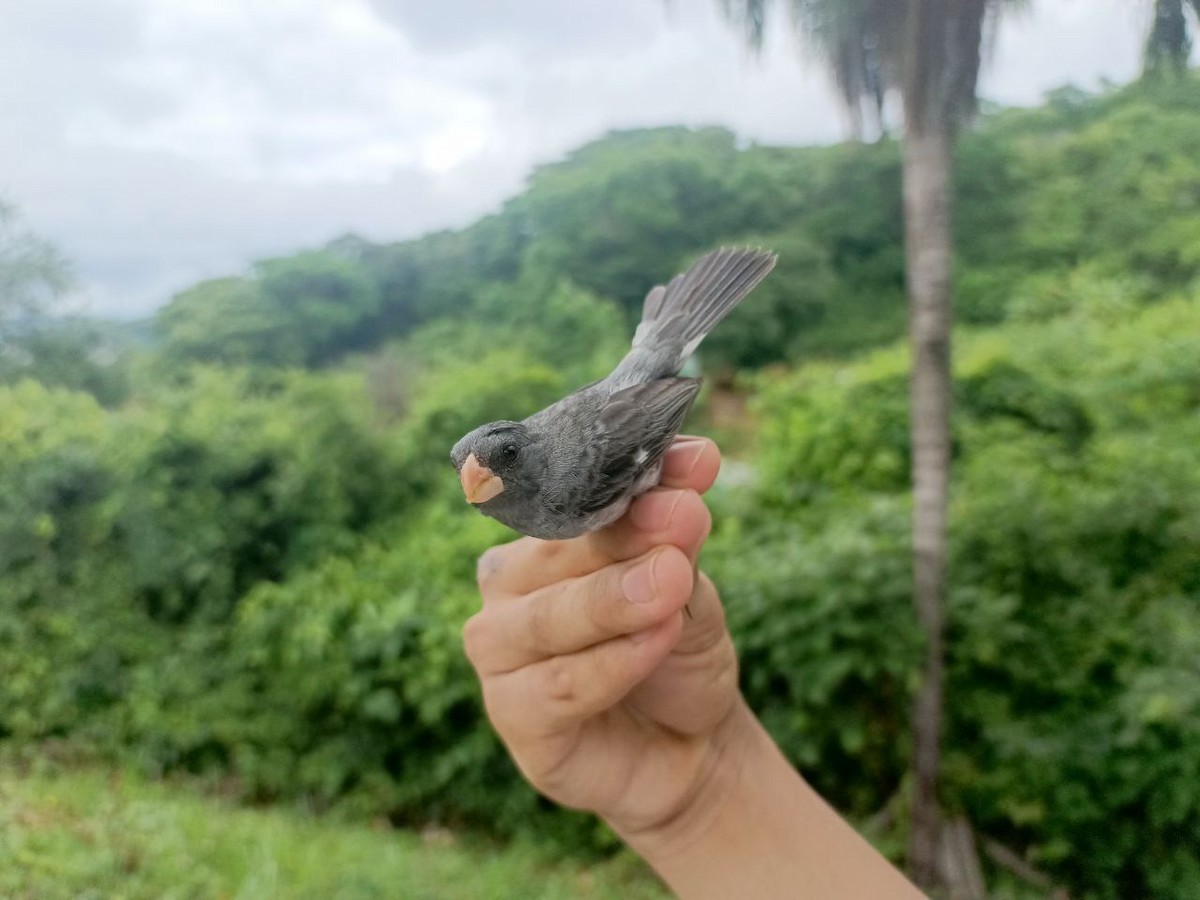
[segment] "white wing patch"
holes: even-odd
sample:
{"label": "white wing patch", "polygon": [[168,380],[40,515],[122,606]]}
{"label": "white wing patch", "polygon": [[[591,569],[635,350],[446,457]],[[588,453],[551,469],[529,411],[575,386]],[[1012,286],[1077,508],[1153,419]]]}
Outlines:
{"label": "white wing patch", "polygon": [[645,463],[649,456],[649,452],[644,448],[639,448],[636,452],[634,458],[634,464],[639,467]]}

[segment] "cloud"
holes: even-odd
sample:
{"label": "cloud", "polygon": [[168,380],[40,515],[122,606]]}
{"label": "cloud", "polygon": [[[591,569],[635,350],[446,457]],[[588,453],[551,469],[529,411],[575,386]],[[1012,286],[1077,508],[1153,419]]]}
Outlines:
{"label": "cloud", "polygon": [[439,60],[422,57],[399,32],[383,23],[366,2],[255,4],[217,0],[176,2],[147,5],[142,25],[144,39],[138,53],[113,65],[118,78],[131,89],[158,95],[164,112],[147,120],[95,104],[79,111],[68,123],[66,138],[81,147],[167,155],[243,181],[326,182],[385,182],[394,171],[414,166],[437,172],[456,166],[480,151],[493,124],[485,97],[436,73]]}
{"label": "cloud", "polygon": [[454,52],[496,44],[517,49],[522,54],[535,53],[537,59],[594,54],[598,51],[627,49],[641,35],[651,35],[661,26],[666,9],[652,0],[643,2],[567,3],[558,0],[442,0],[432,3],[421,0],[372,0],[372,7],[416,44],[433,52]]}

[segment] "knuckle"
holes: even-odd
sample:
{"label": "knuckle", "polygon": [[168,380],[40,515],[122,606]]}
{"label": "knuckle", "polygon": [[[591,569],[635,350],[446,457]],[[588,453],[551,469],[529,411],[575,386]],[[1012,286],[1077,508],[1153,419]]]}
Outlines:
{"label": "knuckle", "polygon": [[559,705],[568,706],[573,705],[578,698],[577,682],[571,666],[565,657],[557,657],[547,661],[545,673],[545,688],[547,696],[551,701]]}
{"label": "knuckle", "polygon": [[610,566],[602,573],[596,573],[585,579],[587,585],[584,594],[584,611],[588,624],[604,635],[610,634],[618,623],[614,623],[614,608],[623,609],[629,605],[625,603],[614,604],[612,599],[624,597],[621,582],[626,567]]}
{"label": "knuckle", "polygon": [[490,547],[482,553],[477,560],[476,573],[476,581],[481,592],[486,592],[495,575],[499,573],[503,565],[504,545]]}
{"label": "knuckle", "polygon": [[553,611],[553,604],[544,602],[540,594],[530,606],[528,622],[528,633],[530,642],[535,649],[545,649],[554,645],[554,627],[552,619]]}
{"label": "knuckle", "polygon": [[565,542],[561,541],[540,540],[532,538],[527,539],[534,542],[536,555],[541,562],[546,562],[560,555],[563,551]]}
{"label": "knuckle", "polygon": [[463,626],[462,633],[464,652],[468,660],[478,669],[486,655],[488,645],[492,643],[492,627],[488,616],[481,612],[473,615],[467,619]]}

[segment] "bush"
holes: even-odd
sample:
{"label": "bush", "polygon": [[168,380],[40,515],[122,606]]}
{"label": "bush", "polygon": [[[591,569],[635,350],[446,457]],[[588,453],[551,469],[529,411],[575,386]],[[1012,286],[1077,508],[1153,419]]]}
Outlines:
{"label": "bush", "polygon": [[886,803],[901,780],[907,761],[907,709],[920,643],[912,613],[908,574],[907,503],[900,498],[842,496],[812,505],[797,521],[749,522],[718,505],[717,528],[703,563],[720,587],[739,654],[744,694],[782,749],[830,801],[851,815],[871,815]]}
{"label": "bush", "polygon": [[[1200,699],[1195,636],[1200,633],[1200,419],[1194,360],[1200,356],[1200,298],[1178,299],[1120,317],[1079,310],[1049,327],[964,336],[959,349],[952,542],[950,642],[944,797],[985,833],[1016,847],[1090,897],[1191,897],[1200,881],[1200,812],[1190,800],[1200,793]],[[908,688],[915,677],[917,637],[911,629],[904,493],[907,462],[904,386],[899,353],[883,353],[850,368],[814,367],[765,382],[758,413],[764,423],[755,498],[726,498],[713,560],[743,652],[746,691],[787,751],[829,795],[859,814],[880,808],[903,782]]]}
{"label": "bush", "polygon": [[[393,484],[403,483],[387,445],[372,430],[364,393],[352,375],[329,378],[299,374],[270,376],[196,370],[187,385],[160,387],[147,403],[107,415],[89,395],[46,389],[31,382],[0,390],[0,522],[5,658],[9,671],[0,700],[0,731],[28,739],[90,729],[93,716],[124,702],[138,679],[156,680],[159,666],[176,652],[173,641],[206,647],[210,629],[226,624],[241,595],[259,581],[284,579],[292,570],[358,544],[356,532],[395,508]],[[106,719],[95,726],[94,739],[109,745],[122,737]],[[200,653],[201,671],[208,674],[214,662]],[[195,623],[197,635],[179,630]]]}

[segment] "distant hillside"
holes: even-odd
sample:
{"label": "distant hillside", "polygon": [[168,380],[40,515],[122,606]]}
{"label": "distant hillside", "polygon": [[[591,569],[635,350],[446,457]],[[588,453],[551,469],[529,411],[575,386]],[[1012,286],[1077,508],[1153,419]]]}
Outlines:
{"label": "distant hillside", "polygon": [[[169,352],[184,358],[317,365],[376,346],[437,318],[479,315],[478,298],[489,285],[519,285],[532,304],[563,280],[632,311],[648,286],[669,277],[695,255],[719,243],[761,242],[781,250],[780,271],[706,347],[711,361],[751,367],[799,355],[843,354],[888,341],[901,333],[904,319],[898,146],[894,141],[813,148],[741,146],[727,129],[664,128],[615,132],[533,172],[524,191],[468,228],[380,246],[349,235],[318,251],[262,262],[245,276],[208,281],[178,295],[157,318]],[[959,261],[956,296],[962,321],[995,322],[1048,297],[1082,265],[1102,277],[1134,278],[1150,295],[1195,277],[1200,266],[1196,153],[1200,140],[1199,77],[1158,86],[1137,84],[1097,96],[1068,88],[1052,93],[1041,108],[993,110],[962,142],[957,184]]]}

